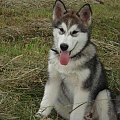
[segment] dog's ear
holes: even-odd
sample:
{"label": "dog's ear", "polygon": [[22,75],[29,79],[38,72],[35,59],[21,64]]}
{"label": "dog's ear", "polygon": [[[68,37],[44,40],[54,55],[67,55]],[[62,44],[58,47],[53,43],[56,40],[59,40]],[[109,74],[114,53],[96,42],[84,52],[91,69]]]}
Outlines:
{"label": "dog's ear", "polygon": [[53,11],[53,20],[59,20],[64,14],[65,12],[66,14],[66,8],[64,4],[61,0],[56,0]]}
{"label": "dog's ear", "polygon": [[82,21],[85,26],[89,27],[91,24],[92,11],[90,5],[89,4],[85,4],[77,13],[77,14]]}

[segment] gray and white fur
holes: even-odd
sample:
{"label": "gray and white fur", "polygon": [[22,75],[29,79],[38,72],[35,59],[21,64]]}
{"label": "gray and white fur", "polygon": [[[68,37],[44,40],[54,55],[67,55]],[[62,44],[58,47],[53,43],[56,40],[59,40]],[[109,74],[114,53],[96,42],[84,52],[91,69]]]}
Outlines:
{"label": "gray and white fur", "polygon": [[[89,4],[85,4],[78,12],[71,10],[67,10],[65,6],[61,0],[57,0],[55,3],[53,13],[53,29],[54,43],[53,47],[50,51],[48,65],[49,79],[46,84],[43,98],[40,107],[39,111],[37,112],[37,116],[41,115],[47,117],[50,113],[53,107],[65,120],[117,120],[115,109],[111,99],[111,94],[107,86],[107,83],[103,66],[98,57],[96,52],[96,48],[94,44],[90,40],[91,31],[92,13],[91,8]],[[62,65],[60,62],[60,54],[65,51],[69,53],[69,63],[66,65]]]}

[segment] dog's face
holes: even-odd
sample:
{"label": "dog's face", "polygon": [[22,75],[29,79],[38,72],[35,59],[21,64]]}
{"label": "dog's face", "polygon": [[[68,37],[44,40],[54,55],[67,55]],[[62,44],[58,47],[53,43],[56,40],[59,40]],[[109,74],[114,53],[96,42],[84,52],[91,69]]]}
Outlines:
{"label": "dog's face", "polygon": [[58,0],[55,3],[54,9],[53,12],[53,33],[55,45],[55,49],[59,52],[60,56],[60,60],[61,64],[65,65],[68,64],[70,57],[74,56],[76,54],[82,50],[88,41],[88,33],[91,22],[91,14],[92,14],[90,6],[87,4],[85,5],[77,12],[70,10],[66,10],[65,6],[62,1]]}

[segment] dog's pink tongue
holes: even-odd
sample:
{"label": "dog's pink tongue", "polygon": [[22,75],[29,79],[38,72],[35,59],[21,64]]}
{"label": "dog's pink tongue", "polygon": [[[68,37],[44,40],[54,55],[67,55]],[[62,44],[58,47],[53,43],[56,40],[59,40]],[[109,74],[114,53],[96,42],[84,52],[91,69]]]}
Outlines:
{"label": "dog's pink tongue", "polygon": [[67,65],[69,61],[70,57],[69,56],[69,52],[63,51],[61,51],[60,56],[60,63],[63,65]]}

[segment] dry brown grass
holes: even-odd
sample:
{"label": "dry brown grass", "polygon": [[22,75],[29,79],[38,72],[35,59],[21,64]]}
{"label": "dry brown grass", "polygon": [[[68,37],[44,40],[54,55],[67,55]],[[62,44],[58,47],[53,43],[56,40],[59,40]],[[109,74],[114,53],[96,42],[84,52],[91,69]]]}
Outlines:
{"label": "dry brown grass", "polygon": [[[53,0],[47,0],[49,1],[41,0],[43,1],[35,0],[36,1],[30,0],[2,0],[0,4],[0,120],[37,120],[34,115],[38,109],[43,93],[44,86],[47,79],[47,67],[48,51],[52,44],[52,40],[51,19],[52,12]],[[98,49],[98,53],[101,59],[105,66],[107,73],[109,83],[109,87],[111,88],[115,95],[120,93],[120,43],[119,39],[120,35],[120,15],[119,13],[120,9],[120,5],[119,1],[110,0],[106,0],[103,5],[94,3],[90,1],[91,5],[93,9],[93,31],[92,38]],[[64,0],[67,6],[77,9],[83,4],[78,0],[74,1],[76,2]],[[50,117],[51,119],[62,120],[55,112]]]}

